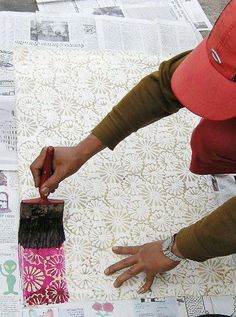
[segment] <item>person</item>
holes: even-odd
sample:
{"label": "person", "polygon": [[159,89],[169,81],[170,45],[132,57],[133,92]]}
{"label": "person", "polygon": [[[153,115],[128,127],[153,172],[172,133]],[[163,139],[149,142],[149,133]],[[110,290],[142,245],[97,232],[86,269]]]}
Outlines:
{"label": "person", "polygon": [[[120,142],[130,134],[147,125],[176,112],[184,107],[202,118],[199,124],[193,132],[191,141],[192,155],[190,170],[197,174],[213,174],[236,173],[236,16],[236,0],[231,0],[223,11],[208,37],[203,40],[193,51],[180,54],[161,64],[159,70],[143,78],[112,110],[92,131],[91,134],[74,147],[56,147],[53,165],[54,173],[42,187],[41,192],[47,195],[56,189],[61,181],[74,173],[88,160],[94,155],[107,147],[112,150]],[[114,283],[114,287],[119,287],[126,281],[141,272],[146,272],[146,281],[137,293],[143,293],[150,289],[156,274],[170,270],[177,266],[183,258],[201,262],[211,258],[236,253],[236,197],[234,197],[205,217],[194,224],[182,229],[173,236],[163,241],[156,241],[138,246],[114,246],[112,252],[128,256],[107,268],[104,273],[108,275],[126,268],[117,278]],[[45,153],[44,149],[32,164],[31,169],[36,188],[38,187]]]}

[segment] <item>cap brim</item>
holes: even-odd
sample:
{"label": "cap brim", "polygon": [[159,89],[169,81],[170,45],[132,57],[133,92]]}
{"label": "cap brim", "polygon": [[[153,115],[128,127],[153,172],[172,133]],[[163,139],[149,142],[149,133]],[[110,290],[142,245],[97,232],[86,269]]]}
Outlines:
{"label": "cap brim", "polygon": [[236,83],[226,78],[217,71],[211,63],[208,56],[207,38],[194,49],[178,67],[174,73],[171,80],[171,85],[173,92],[182,105],[183,105],[192,112],[204,118],[212,120],[224,120],[236,117]]}

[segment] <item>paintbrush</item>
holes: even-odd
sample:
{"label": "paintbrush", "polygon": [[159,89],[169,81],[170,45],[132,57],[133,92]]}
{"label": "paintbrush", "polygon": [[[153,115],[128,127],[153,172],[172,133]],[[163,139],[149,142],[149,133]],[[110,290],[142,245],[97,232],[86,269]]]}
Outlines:
{"label": "paintbrush", "polygon": [[40,197],[35,199],[25,200],[21,201],[20,214],[20,222],[18,236],[19,244],[25,248],[33,248],[38,249],[42,248],[59,247],[65,240],[65,235],[63,225],[63,220],[64,200],[59,200],[49,199],[40,193],[40,189],[44,183],[53,173],[52,165],[54,153],[54,149],[51,145],[47,150],[43,165],[41,177],[40,179],[39,190]]}

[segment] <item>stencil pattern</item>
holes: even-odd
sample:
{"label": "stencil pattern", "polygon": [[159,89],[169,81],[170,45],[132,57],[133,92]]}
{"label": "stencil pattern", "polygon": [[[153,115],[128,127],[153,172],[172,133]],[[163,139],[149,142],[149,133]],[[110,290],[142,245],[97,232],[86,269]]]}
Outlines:
{"label": "stencil pattern", "polygon": [[[112,287],[115,276],[105,277],[102,271],[108,266],[121,258],[111,253],[112,245],[135,245],[166,237],[201,218],[215,208],[215,197],[206,177],[191,174],[188,169],[190,158],[189,140],[193,129],[198,122],[198,118],[186,110],[182,110],[178,113],[142,129],[125,140],[113,151],[105,150],[87,163],[79,172],[62,182],[56,193],[57,198],[61,197],[66,201],[64,222],[67,239],[65,246],[67,281],[72,300],[91,300],[108,301],[138,297],[136,291],[145,277],[141,275],[129,281],[120,290]],[[77,144],[140,79],[158,68],[159,58],[119,52],[99,52],[83,50],[67,50],[27,49],[19,48],[15,54],[17,109],[20,198],[32,197],[37,195],[33,189],[33,181],[28,167],[44,145],[53,145],[71,146]],[[187,261],[182,263],[173,271],[157,276],[150,293],[145,296],[186,295],[193,296],[223,294],[233,294],[233,267],[231,257],[213,259],[203,263]]]}

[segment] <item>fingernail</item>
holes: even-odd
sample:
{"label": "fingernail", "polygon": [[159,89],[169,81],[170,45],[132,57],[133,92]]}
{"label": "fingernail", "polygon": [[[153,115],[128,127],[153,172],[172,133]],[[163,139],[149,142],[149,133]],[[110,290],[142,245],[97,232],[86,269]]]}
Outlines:
{"label": "fingernail", "polygon": [[145,287],[141,287],[137,292],[139,294],[143,293],[145,289],[143,288]]}
{"label": "fingernail", "polygon": [[109,269],[107,269],[109,268],[105,269],[104,273],[107,274],[109,274]]}
{"label": "fingernail", "polygon": [[116,289],[118,286],[118,282],[115,281],[113,284],[113,285]]}
{"label": "fingernail", "polygon": [[41,188],[40,192],[41,190],[41,192],[44,196],[48,195],[49,189],[50,188],[44,187],[42,188]]}
{"label": "fingernail", "polygon": [[118,246],[113,246],[112,249],[113,251],[117,251],[119,248]]}

